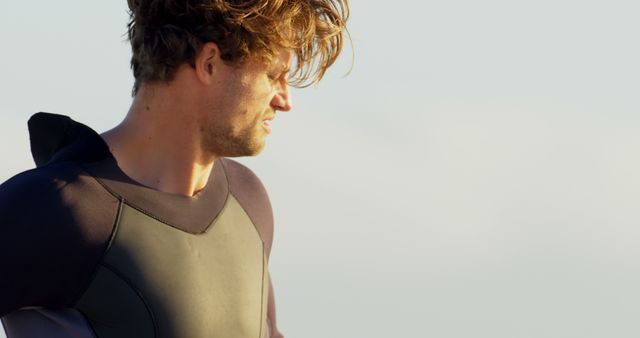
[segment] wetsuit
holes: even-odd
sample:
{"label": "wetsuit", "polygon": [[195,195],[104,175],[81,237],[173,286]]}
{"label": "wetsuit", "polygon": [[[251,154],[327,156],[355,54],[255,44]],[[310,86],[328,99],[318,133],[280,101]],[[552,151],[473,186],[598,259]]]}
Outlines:
{"label": "wetsuit", "polygon": [[264,187],[251,171],[237,162],[224,158],[216,161],[206,187],[193,197],[164,193],[144,186],[132,180],[123,173],[101,137],[91,129],[64,116],[40,113],[33,116],[29,122],[32,151],[37,168],[17,175],[0,186],[0,313],[8,338],[43,337],[97,337],[102,338],[149,337],[268,338],[267,307],[270,286],[267,265],[273,234],[273,221],[270,203]]}

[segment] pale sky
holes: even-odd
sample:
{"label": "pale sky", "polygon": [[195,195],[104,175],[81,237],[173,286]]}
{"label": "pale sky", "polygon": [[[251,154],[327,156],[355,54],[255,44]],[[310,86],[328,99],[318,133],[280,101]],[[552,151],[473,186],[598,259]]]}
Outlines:
{"label": "pale sky", "polygon": [[[355,48],[355,64],[349,76],[349,51],[319,87],[294,91],[294,112],[278,114],[266,150],[259,157],[240,159],[257,173],[270,193],[276,220],[276,236],[270,264],[277,295],[279,325],[286,337],[323,338],[433,337],[444,338],[566,338],[639,337],[640,267],[640,177],[640,87],[639,2],[630,0],[448,1],[357,1],[352,1],[351,31]],[[126,1],[64,1],[0,2],[0,98],[0,159],[0,182],[31,166],[25,122],[34,111],[61,112],[102,132],[122,120],[130,103],[129,48],[125,39]]]}

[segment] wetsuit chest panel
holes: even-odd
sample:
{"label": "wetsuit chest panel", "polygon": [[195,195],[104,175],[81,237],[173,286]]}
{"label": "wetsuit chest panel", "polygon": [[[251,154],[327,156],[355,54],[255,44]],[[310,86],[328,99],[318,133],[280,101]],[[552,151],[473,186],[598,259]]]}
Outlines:
{"label": "wetsuit chest panel", "polygon": [[125,204],[122,209],[120,219],[114,239],[99,268],[95,278],[77,304],[77,308],[83,312],[100,338],[123,337],[245,338],[252,337],[259,338],[265,335],[268,288],[267,262],[262,241],[253,224],[236,199],[230,194],[226,205],[207,232],[202,234],[190,234],[169,226]]}

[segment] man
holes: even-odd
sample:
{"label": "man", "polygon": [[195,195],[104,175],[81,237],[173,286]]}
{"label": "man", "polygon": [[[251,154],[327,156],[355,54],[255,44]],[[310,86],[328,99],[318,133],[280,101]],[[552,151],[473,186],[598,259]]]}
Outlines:
{"label": "man", "polygon": [[29,120],[33,156],[38,168],[17,175],[0,186],[0,313],[8,338],[23,337],[282,337],[276,325],[275,303],[267,265],[274,231],[269,197],[258,179],[249,169],[226,157],[257,155],[262,149],[277,111],[289,111],[292,106],[287,84],[302,85],[319,81],[340,54],[348,11],[347,0],[163,0],[129,0],[130,15],[129,33],[133,54],[131,63],[135,78],[133,103],[123,123],[101,135],[66,116],[38,113]]}

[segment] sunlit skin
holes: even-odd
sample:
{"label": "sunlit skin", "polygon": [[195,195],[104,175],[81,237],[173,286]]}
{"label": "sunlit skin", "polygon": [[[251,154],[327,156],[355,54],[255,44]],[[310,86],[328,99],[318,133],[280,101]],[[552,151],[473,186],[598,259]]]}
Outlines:
{"label": "sunlit skin", "polygon": [[230,67],[221,67],[218,73],[213,78],[216,83],[208,104],[209,114],[204,114],[200,123],[203,140],[203,148],[219,156],[235,157],[240,156],[251,156],[259,154],[265,146],[266,135],[270,132],[269,120],[275,119],[276,111],[289,111],[291,107],[291,100],[289,95],[286,76],[290,65],[291,54],[281,50],[280,55],[268,65],[256,60],[251,60],[240,68]]}
{"label": "sunlit skin", "polygon": [[116,127],[102,135],[123,172],[136,181],[157,190],[192,197],[205,186],[216,160],[221,157],[257,155],[264,148],[269,129],[267,120],[274,118],[277,111],[288,111],[292,109],[287,80],[287,76],[291,61],[291,52],[284,50],[269,64],[252,59],[240,65],[229,65],[220,58],[220,53],[215,43],[206,43],[196,57],[195,67],[185,64],[179,68],[174,79],[167,83],[143,83],[138,92],[124,121]]}

